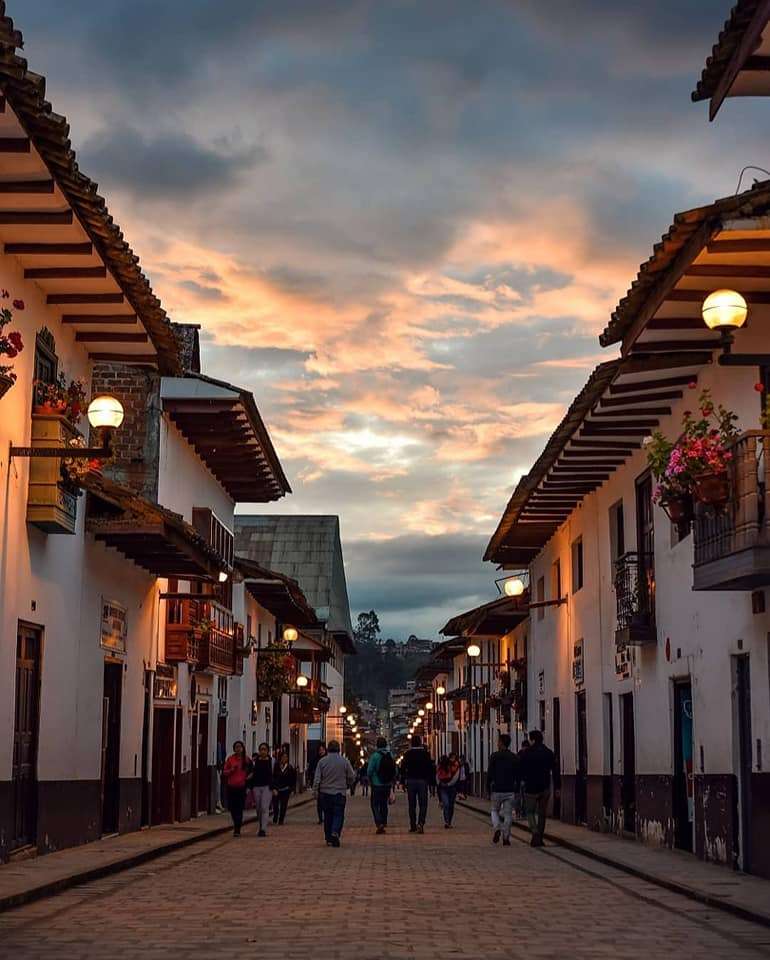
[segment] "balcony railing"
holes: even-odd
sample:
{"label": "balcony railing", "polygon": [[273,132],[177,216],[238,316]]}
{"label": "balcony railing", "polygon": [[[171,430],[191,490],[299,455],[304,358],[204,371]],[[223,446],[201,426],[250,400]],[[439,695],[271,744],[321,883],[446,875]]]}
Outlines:
{"label": "balcony railing", "polygon": [[643,645],[657,642],[657,635],[655,623],[655,583],[652,557],[644,553],[630,552],[620,557],[615,564],[615,586],[617,609],[616,643],[620,645]]}
{"label": "balcony railing", "polygon": [[698,506],[694,525],[694,569],[693,588],[697,590],[752,590],[770,585],[770,494],[767,481],[767,465],[770,452],[770,430],[745,432],[733,445],[729,501],[723,509]]}
{"label": "balcony railing", "polygon": [[237,661],[234,618],[231,611],[212,600],[183,598],[167,600],[166,633],[166,661],[171,662],[187,662],[202,670],[206,670],[225,675],[236,673]]}

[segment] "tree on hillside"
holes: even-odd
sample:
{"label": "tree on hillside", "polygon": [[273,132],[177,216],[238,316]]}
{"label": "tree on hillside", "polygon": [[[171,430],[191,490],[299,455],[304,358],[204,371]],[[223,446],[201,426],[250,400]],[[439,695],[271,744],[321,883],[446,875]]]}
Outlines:
{"label": "tree on hillside", "polygon": [[378,616],[374,610],[359,613],[357,620],[357,624],[354,630],[354,637],[357,643],[368,643],[373,644],[379,642],[380,626]]}

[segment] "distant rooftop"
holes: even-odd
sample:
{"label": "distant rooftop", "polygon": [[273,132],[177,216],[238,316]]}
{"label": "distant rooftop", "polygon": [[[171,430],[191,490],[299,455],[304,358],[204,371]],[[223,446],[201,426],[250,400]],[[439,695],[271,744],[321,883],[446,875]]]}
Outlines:
{"label": "distant rooftop", "polygon": [[349,639],[353,635],[338,517],[309,515],[236,515],[235,520],[235,553],[289,577],[297,581],[319,619],[325,622],[327,631],[345,633]]}

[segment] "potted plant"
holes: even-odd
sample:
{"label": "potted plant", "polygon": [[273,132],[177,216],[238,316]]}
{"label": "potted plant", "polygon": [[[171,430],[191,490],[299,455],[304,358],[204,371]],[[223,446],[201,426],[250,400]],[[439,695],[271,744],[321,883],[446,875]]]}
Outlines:
{"label": "potted plant", "polygon": [[708,389],[703,389],[699,399],[699,416],[695,416],[689,411],[685,413],[683,435],[678,445],[693,483],[693,496],[701,503],[718,508],[723,508],[729,498],[729,470],[733,459],[732,446],[740,434],[736,426],[737,415],[721,405],[715,406]]}
{"label": "potted plant", "polygon": [[660,505],[672,522],[678,525],[686,524],[692,521],[694,513],[691,489],[691,479],[686,472],[686,465],[678,452],[674,453],[676,445],[667,439],[660,431],[655,431],[647,445],[647,458],[651,471],[657,482],[657,486],[653,496],[654,501]]}
{"label": "potted plant", "polygon": [[34,392],[33,413],[40,415],[57,415],[62,416],[75,425],[82,415],[85,405],[86,395],[85,386],[82,380],[72,380],[68,385],[64,373],[60,373],[54,382],[35,381]]}
{"label": "potted plant", "polygon": [[[0,358],[5,357],[13,360],[24,348],[23,341],[20,333],[16,330],[6,332],[5,328],[13,322],[13,312],[9,307],[4,306],[0,310]],[[13,368],[13,364],[0,364],[0,399],[13,386],[17,378]],[[17,310],[24,310],[24,302],[20,300],[13,300],[13,307]],[[2,291],[3,300],[8,297],[8,291]]]}

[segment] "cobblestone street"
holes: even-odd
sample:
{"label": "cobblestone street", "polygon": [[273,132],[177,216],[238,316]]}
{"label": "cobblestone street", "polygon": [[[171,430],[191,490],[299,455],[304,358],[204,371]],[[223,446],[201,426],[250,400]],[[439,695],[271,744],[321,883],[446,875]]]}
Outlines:
{"label": "cobblestone street", "polygon": [[375,837],[365,800],[359,797],[348,803],[348,821],[340,851],[325,847],[310,804],[290,813],[290,822],[261,841],[251,824],[242,839],[218,838],[0,916],[0,937],[4,955],[19,960],[30,958],[189,958],[340,958],[344,960],[471,958],[620,958],[706,956],[711,960],[770,955],[770,930],[736,919],[561,849],[531,850],[517,834],[511,848],[493,847],[485,821],[475,814],[459,809],[454,830],[443,831],[433,802],[425,836],[408,834],[404,798],[399,796],[389,834]]}

